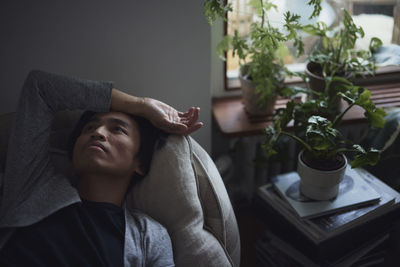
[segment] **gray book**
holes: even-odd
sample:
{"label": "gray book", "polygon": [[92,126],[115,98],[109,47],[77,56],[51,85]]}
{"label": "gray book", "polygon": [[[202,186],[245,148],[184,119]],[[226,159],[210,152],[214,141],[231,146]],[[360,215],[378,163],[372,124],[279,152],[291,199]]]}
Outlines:
{"label": "gray book", "polygon": [[299,217],[293,208],[276,193],[276,191],[271,183],[269,183],[258,188],[258,194],[270,207],[280,214],[294,226],[297,230],[301,231],[304,235],[308,237],[316,244],[320,243],[321,241],[325,240],[323,232],[319,229],[311,224],[310,220],[304,220]]}
{"label": "gray book", "polygon": [[324,216],[312,219],[309,220],[311,226],[317,230],[315,231],[323,232],[325,237],[328,238],[350,229],[366,221],[372,220],[372,219],[384,214],[400,206],[400,194],[377,178],[363,169],[356,169],[355,171],[361,176],[363,180],[371,186],[375,191],[379,193],[381,197],[378,203],[377,203],[356,209],[348,211]]}
{"label": "gray book", "polygon": [[276,176],[273,180],[273,183],[277,191],[283,199],[285,199],[296,212],[301,219],[309,219],[329,214],[351,210],[353,210],[366,205],[379,203],[381,195],[363,179],[357,171],[348,167],[345,174],[344,178],[339,186],[339,192],[337,197],[331,200],[323,201],[313,200],[306,197],[300,193],[300,178],[296,171]]}
{"label": "gray book", "polygon": [[[386,233],[374,238],[350,251],[345,255],[333,261],[329,261],[317,262],[310,258],[305,255],[292,244],[285,241],[270,231],[266,231],[263,243],[260,242],[258,245],[260,250],[262,249],[267,250],[274,248],[276,254],[281,254],[280,257],[282,258],[287,257],[286,261],[289,262],[290,259],[295,261],[303,266],[312,267],[326,266],[345,267],[349,267],[362,259],[371,251],[376,248],[384,242],[389,239],[390,235]],[[291,265],[280,265],[283,266],[293,266]]]}

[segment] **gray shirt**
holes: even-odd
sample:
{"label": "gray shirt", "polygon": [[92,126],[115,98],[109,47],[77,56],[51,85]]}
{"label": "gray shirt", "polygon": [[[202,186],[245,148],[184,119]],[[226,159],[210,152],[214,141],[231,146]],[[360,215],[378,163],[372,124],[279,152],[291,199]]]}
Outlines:
{"label": "gray shirt", "polygon": [[[51,161],[49,151],[50,129],[52,121],[57,111],[79,109],[100,112],[108,112],[110,107],[112,83],[85,80],[38,71],[31,71],[24,84],[21,94],[16,115],[10,137],[4,175],[0,173],[0,250],[11,236],[17,227],[27,226],[35,223],[52,214],[62,208],[81,201],[76,188],[71,185],[69,178],[56,171]],[[142,213],[134,210],[125,204],[125,228],[124,261],[125,266],[174,266],[171,240],[165,228],[159,223]]]}

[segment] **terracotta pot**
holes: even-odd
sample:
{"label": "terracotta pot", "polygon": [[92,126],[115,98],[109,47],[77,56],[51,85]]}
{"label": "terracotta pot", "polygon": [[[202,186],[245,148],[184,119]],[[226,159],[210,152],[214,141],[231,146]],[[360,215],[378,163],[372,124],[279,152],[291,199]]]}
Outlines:
{"label": "terracotta pot", "polygon": [[314,62],[308,62],[306,66],[305,73],[309,79],[309,85],[310,89],[315,91],[318,92],[323,92],[325,88],[325,81],[323,77],[324,76],[318,75],[316,73],[321,67],[320,65]]}
{"label": "terracotta pot", "polygon": [[[326,85],[324,78],[322,77],[324,76],[317,74],[321,72],[321,67],[322,66],[317,63],[313,62],[308,62],[306,66],[305,73],[309,79],[309,88],[314,91],[319,92],[324,92],[325,88],[325,83]],[[342,103],[341,102],[341,97],[337,96],[335,91],[333,89],[341,82],[331,82],[329,90],[329,97],[334,100],[331,103],[332,107],[338,112],[341,108]],[[341,77],[348,79],[350,78],[350,74],[345,74],[347,75],[338,75]]]}
{"label": "terracotta pot", "polygon": [[332,199],[336,197],[338,193],[340,183],[343,179],[347,165],[347,159],[343,154],[344,163],[341,167],[335,170],[327,171],[318,170],[311,167],[304,163],[302,157],[303,151],[301,151],[298,156],[298,162],[297,171],[300,177],[300,189],[301,193],[308,197],[312,199],[319,200],[327,200]]}
{"label": "terracotta pot", "polygon": [[242,95],[244,107],[247,113],[251,116],[260,116],[273,115],[274,111],[277,95],[274,95],[265,102],[263,106],[260,107],[257,103],[257,101],[259,94],[256,94],[255,91],[256,86],[252,81],[244,78],[241,76],[239,77],[240,81],[242,90]]}

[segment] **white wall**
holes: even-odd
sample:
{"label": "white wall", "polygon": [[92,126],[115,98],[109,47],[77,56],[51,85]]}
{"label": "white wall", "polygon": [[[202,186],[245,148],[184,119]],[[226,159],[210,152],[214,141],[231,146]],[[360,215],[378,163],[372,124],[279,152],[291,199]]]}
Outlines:
{"label": "white wall", "polygon": [[207,151],[211,151],[210,43],[210,28],[203,15],[203,0],[136,1],[86,0],[79,1],[29,0],[4,0],[0,9],[0,113],[14,111],[22,83],[29,70],[38,69],[90,79],[114,81],[117,88],[136,95],[153,97],[166,102],[181,110],[185,110],[191,106],[201,106],[201,119],[206,126],[193,135]]}

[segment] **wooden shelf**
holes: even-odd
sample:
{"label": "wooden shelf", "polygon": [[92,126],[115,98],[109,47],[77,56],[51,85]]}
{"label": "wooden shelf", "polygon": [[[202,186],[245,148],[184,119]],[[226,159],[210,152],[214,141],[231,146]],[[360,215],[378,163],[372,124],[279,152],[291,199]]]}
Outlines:
{"label": "wooden shelf", "polygon": [[[269,116],[261,118],[249,118],[242,103],[242,99],[239,95],[238,97],[234,97],[214,99],[212,105],[213,115],[222,134],[226,137],[242,137],[262,134],[263,129],[272,123],[272,116]],[[376,85],[364,86],[371,91],[371,98],[377,107],[381,107],[385,108],[390,107],[400,107],[400,82],[393,82]],[[344,117],[344,123],[357,123],[365,121],[363,110],[359,107],[353,107]],[[278,99],[274,109],[285,107],[287,99]],[[342,108],[346,108],[346,103],[343,103]]]}

